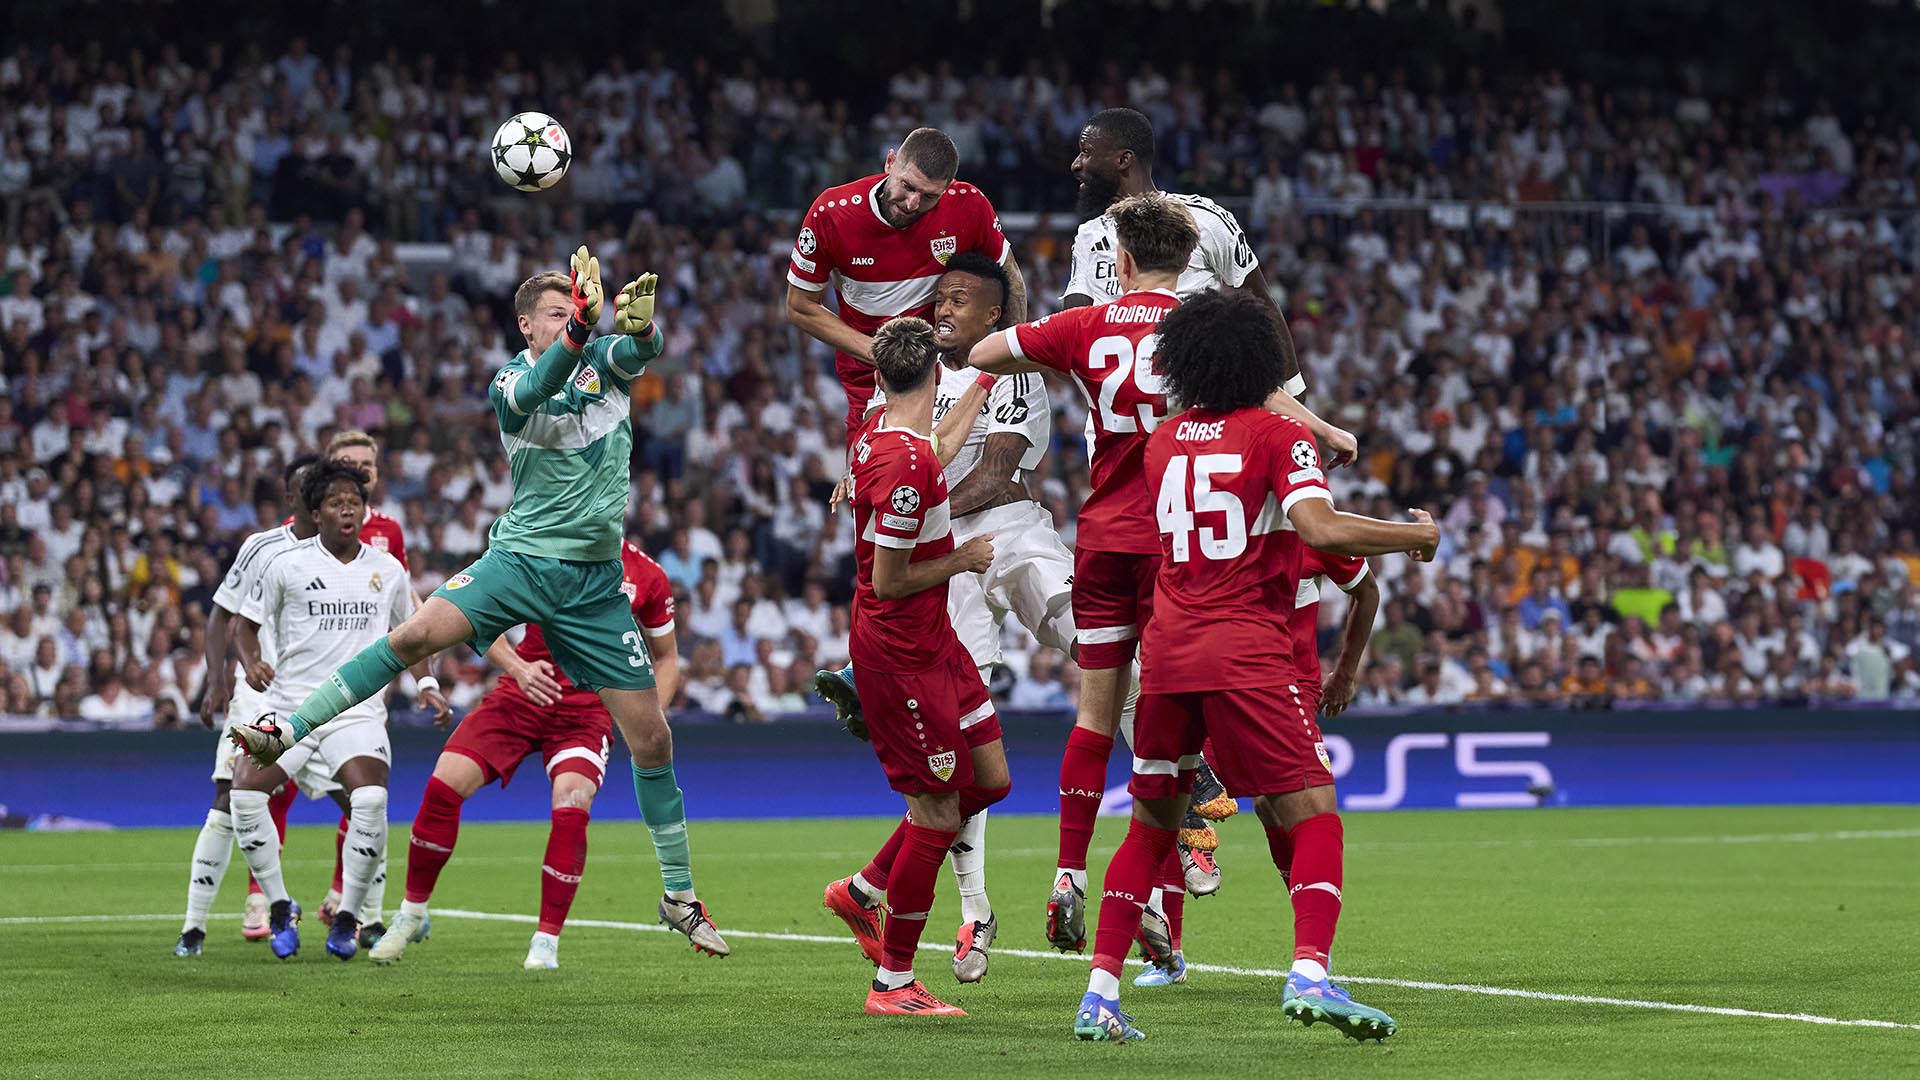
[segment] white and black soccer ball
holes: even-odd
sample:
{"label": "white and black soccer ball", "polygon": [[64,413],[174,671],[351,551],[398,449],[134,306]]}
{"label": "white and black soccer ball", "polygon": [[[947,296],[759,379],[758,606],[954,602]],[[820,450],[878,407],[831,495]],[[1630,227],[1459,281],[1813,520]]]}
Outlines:
{"label": "white and black soccer ball", "polygon": [[567,134],[554,118],[541,112],[522,112],[511,117],[498,128],[492,140],[491,155],[494,168],[503,181],[521,191],[534,192],[552,187],[566,174],[572,159],[571,143]]}

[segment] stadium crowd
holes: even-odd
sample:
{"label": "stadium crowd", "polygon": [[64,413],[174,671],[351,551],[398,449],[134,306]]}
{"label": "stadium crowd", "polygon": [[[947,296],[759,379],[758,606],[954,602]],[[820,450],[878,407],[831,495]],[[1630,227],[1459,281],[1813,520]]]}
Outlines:
{"label": "stadium crowd", "polygon": [[[824,351],[785,324],[783,271],[795,210],[821,188],[877,169],[883,149],[923,122],[953,134],[963,168],[1005,211],[1042,210],[1014,239],[1038,315],[1058,302],[1072,228],[1071,146],[1088,114],[1129,103],[1155,119],[1162,186],[1212,196],[1238,210],[1294,331],[1314,408],[1360,437],[1362,462],[1334,477],[1339,499],[1381,517],[1424,505],[1445,523],[1437,561],[1376,560],[1386,593],[1361,704],[1884,698],[1920,691],[1914,339],[1920,334],[1920,142],[1912,128],[1767,93],[1738,103],[1570,83],[1554,72],[1323,74],[1274,86],[1190,66],[1083,69],[1048,59],[957,75],[947,62],[898,72],[870,114],[755,66],[613,58],[588,74],[533,71],[509,55],[484,79],[444,72],[432,54],[317,55],[296,37],[280,55],[213,44],[199,57],[16,50],[0,63],[0,712],[171,724],[189,715],[204,683],[203,628],[210,597],[240,537],[284,516],[279,467],[344,428],[370,430],[386,442],[380,504],[404,524],[416,587],[424,594],[477,555],[511,488],[485,394],[492,372],[519,346],[507,301],[515,284],[585,241],[619,281],[643,268],[660,273],[668,352],[636,387],[636,470],[629,531],[675,581],[687,677],[679,705],[753,723],[808,707],[812,670],[845,662],[853,551],[850,518],[826,511],[842,463],[841,392]],[[578,154],[561,189],[530,198],[499,185],[483,153],[496,122],[559,85],[580,87],[563,112]],[[1056,390],[1056,438],[1036,483],[1068,543],[1087,482],[1082,403]],[[1013,626],[998,692],[1013,707],[1068,708],[1078,672]],[[1630,211],[1452,216],[1390,200],[1631,202]],[[442,675],[456,706],[476,701],[488,676],[470,656]],[[1324,603],[1324,643],[1344,610]]]}

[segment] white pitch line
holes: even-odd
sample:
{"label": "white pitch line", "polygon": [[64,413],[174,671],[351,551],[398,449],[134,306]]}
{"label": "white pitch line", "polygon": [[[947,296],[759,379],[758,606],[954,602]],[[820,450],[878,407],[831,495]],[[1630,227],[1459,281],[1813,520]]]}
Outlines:
{"label": "white pitch line", "polygon": [[[1781,1013],[1741,1008],[1569,994],[1480,985],[1344,975],[1339,976],[1343,982],[1420,990],[1660,1011],[1788,1021],[1820,1025],[1920,1031],[1920,1024],[1861,1018],[1849,1019],[1802,1013]],[[169,921],[181,918],[176,914],[135,914],[127,915],[93,915],[0,917],[0,925],[14,925]],[[852,937],[728,929],[724,935],[733,938],[823,944],[857,948]],[[538,917],[529,914],[486,912],[454,908],[434,908],[432,914],[447,918],[537,925]],[[568,926],[659,933],[675,933],[662,924],[569,917]],[[1248,968],[1192,962],[1187,966],[1195,972],[1284,980],[1288,973],[1282,969]],[[994,954],[1032,959],[1086,963],[1082,956],[1049,951],[996,948]],[[942,943],[921,942],[918,951],[946,955],[950,949]],[[239,916],[220,914],[213,918],[230,919]],[[1145,966],[1139,961],[1130,961],[1135,966]]]}

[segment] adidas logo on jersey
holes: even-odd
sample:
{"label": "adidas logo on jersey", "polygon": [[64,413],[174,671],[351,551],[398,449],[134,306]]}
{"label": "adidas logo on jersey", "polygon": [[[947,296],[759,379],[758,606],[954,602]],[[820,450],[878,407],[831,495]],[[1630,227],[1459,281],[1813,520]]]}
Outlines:
{"label": "adidas logo on jersey", "polygon": [[306,591],[324,591],[327,587],[325,583],[322,579],[316,578],[306,586]]}

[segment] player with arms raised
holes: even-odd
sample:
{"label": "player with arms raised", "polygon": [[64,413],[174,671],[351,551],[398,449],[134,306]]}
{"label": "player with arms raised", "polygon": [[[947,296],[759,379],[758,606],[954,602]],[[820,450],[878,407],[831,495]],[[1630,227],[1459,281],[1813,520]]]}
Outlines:
{"label": "player with arms raised", "polygon": [[496,374],[489,393],[511,464],[514,492],[508,511],[491,527],[488,552],[435,592],[412,618],[350,660],[290,715],[270,714],[230,729],[234,739],[265,764],[309,732],[376,692],[407,666],[464,640],[483,655],[501,633],[522,622],[540,624],[556,665],[579,687],[597,692],[630,745],[637,798],[659,858],[666,893],[659,904],[660,918],[704,950],[724,955],[707,913],[693,890],[683,800],[672,766],[671,736],[655,685],[651,660],[623,591],[622,526],[631,481],[631,383],[662,349],[662,335],[653,321],[656,279],[648,273],[622,288],[616,300],[615,336],[590,340],[603,300],[598,261],[582,246],[573,257],[571,275],[548,272],[524,281],[515,294],[516,319],[528,346]]}
{"label": "player with arms raised", "polygon": [[[427,927],[427,905],[438,878],[456,845],[463,802],[487,782],[509,783],[524,758],[539,751],[552,788],[551,827],[542,866],[540,918],[523,966],[529,970],[558,968],[558,938],[584,872],[590,805],[603,781],[612,731],[612,720],[598,696],[575,686],[554,665],[539,626],[530,624],[517,648],[497,637],[487,655],[506,674],[458,726],[438,759],[412,824],[405,898],[391,932],[371,950],[370,958],[378,964],[399,961],[411,939]],[[621,587],[646,638],[662,700],[670,699],[679,680],[671,586],[663,570],[629,541],[621,549],[625,578]]]}
{"label": "player with arms raised", "polygon": [[[1060,541],[1048,512],[1033,500],[1021,477],[1037,464],[1050,439],[1051,412],[1043,380],[1032,373],[1000,379],[978,373],[966,363],[972,347],[1000,326],[1012,289],[1005,268],[982,254],[957,254],[936,285],[934,331],[940,366],[934,406],[937,452],[948,487],[953,536],[959,544],[983,534],[994,537],[994,561],[982,575],[960,574],[948,581],[948,616],[985,682],[989,668],[1001,662],[1000,627],[1008,613],[1014,613],[1043,645],[1071,653],[1075,634],[1070,603],[1073,557]],[[998,925],[985,892],[985,809],[967,815],[952,852],[962,911],[953,967],[959,982],[975,982],[985,977]],[[877,964],[880,935],[875,912],[898,848],[899,832],[863,872],[828,886],[825,904],[844,919]],[[994,743],[972,747],[978,788],[989,790],[1007,785],[1004,749]],[[853,666],[831,675],[853,680]]]}
{"label": "player with arms raised", "polygon": [[[302,482],[302,499],[313,515],[318,532],[273,554],[243,603],[234,638],[249,686],[260,695],[268,716],[287,709],[320,686],[341,663],[379,639],[414,613],[413,597],[399,562],[358,539],[368,498],[361,472],[340,461],[326,461],[308,468]],[[281,787],[313,758],[325,764],[322,772],[346,790],[352,829],[345,848],[342,898],[326,942],[327,951],[346,961],[358,952],[359,913],[369,887],[385,861],[387,833],[387,783],[391,761],[384,702],[370,694],[326,728],[306,736],[271,763],[256,763],[236,771],[232,800],[235,831],[243,854],[270,903],[270,944],[275,955],[285,959],[298,951],[297,916],[282,880],[279,845],[267,815],[268,793]],[[423,700],[444,724],[451,714],[421,658],[413,666]],[[263,627],[272,643],[270,655],[261,647]]]}
{"label": "player with arms raised", "polygon": [[1160,324],[1157,370],[1172,403],[1186,409],[1149,438],[1143,466],[1163,550],[1151,617],[1142,640],[1142,695],[1134,733],[1133,821],[1105,876],[1089,988],[1076,1013],[1073,1032],[1081,1039],[1144,1038],[1119,1008],[1119,974],[1156,872],[1174,845],[1204,744],[1210,737],[1224,784],[1253,801],[1277,860],[1286,843],[1295,919],[1295,962],[1283,992],[1283,1009],[1289,1017],[1330,1021],[1355,1038],[1390,1036],[1395,1024],[1385,1014],[1355,1002],[1328,978],[1326,967],[1340,908],[1343,842],[1328,759],[1310,700],[1300,694],[1296,654],[1314,643],[1296,641],[1291,630],[1306,546],[1348,557],[1404,552],[1431,559],[1440,535],[1428,514],[1414,510],[1415,523],[1388,522],[1334,511],[1314,442],[1303,424],[1264,408],[1286,374],[1270,307],[1229,294],[1204,293],[1173,310]]}
{"label": "player with arms raised", "polygon": [[[1122,295],[1109,303],[1065,311],[988,337],[970,352],[971,366],[1003,376],[1023,371],[1052,370],[1073,378],[1085,393],[1097,435],[1093,443],[1092,490],[1079,514],[1071,602],[1077,633],[1077,662],[1084,672],[1078,711],[1060,767],[1060,853],[1047,906],[1047,938],[1058,948],[1076,952],[1085,948],[1086,858],[1105,785],[1107,762],[1122,716],[1126,686],[1141,625],[1148,619],[1160,548],[1141,468],[1147,438],[1169,414],[1152,362],[1160,319],[1181,303],[1173,289],[1199,235],[1190,211],[1158,193],[1127,200],[1113,207]],[[1181,877],[1176,852],[1172,879]]]}
{"label": "player with arms raised", "polygon": [[[885,321],[901,315],[930,316],[935,284],[954,254],[978,251],[1007,267],[1013,286],[1007,305],[1010,322],[1026,318],[1025,284],[991,203],[977,187],[956,179],[959,155],[951,139],[938,129],[922,127],[886,155],[884,172],[825,190],[803,220],[788,267],[787,321],[836,350],[836,370],[847,396],[846,431],[851,446],[875,389],[872,335]],[[827,308],[824,301],[829,287],[838,295],[838,314]]]}

